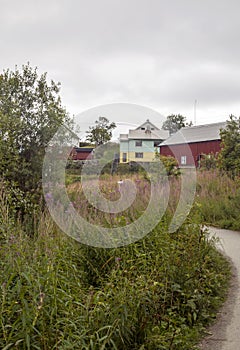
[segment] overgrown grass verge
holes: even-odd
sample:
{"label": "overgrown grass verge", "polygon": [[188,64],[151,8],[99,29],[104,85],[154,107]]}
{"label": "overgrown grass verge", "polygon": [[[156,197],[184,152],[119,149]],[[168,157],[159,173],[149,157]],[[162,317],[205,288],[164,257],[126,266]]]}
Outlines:
{"label": "overgrown grass verge", "polygon": [[197,195],[198,193],[197,201],[200,205],[200,208],[204,222],[223,228],[236,230],[240,230],[240,181],[239,177],[232,178],[225,173],[221,173],[216,170],[212,171],[204,171],[198,173],[198,184]]}
{"label": "overgrown grass verge", "polygon": [[26,234],[23,227],[11,215],[11,211],[3,195],[1,201],[0,238],[1,242],[0,257],[0,284],[1,288],[0,305],[0,349],[39,349],[43,350],[62,349],[80,349],[99,350],[112,349],[141,350],[194,349],[198,339],[205,326],[214,318],[217,309],[223,301],[230,273],[228,262],[214,249],[214,241],[208,241],[207,232],[202,229],[197,215],[193,215],[178,231],[172,234],[168,233],[166,220],[164,220],[144,239],[126,247],[114,249],[99,249],[81,245],[58,231],[48,214],[42,215],[38,228],[31,237]]}

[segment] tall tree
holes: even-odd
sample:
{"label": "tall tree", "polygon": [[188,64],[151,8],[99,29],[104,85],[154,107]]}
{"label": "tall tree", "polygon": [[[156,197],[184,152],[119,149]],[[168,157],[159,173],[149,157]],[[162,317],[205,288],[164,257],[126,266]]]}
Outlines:
{"label": "tall tree", "polygon": [[21,71],[16,67],[14,71],[7,70],[0,74],[0,177],[15,185],[25,192],[33,191],[40,186],[41,180],[41,171],[45,148],[59,126],[66,122],[70,123],[70,119],[64,107],[62,107],[59,95],[60,85],[53,82],[48,83],[46,73],[39,76],[37,72],[37,68],[33,68],[28,64],[22,66]]}
{"label": "tall tree", "polygon": [[222,147],[218,157],[218,165],[220,169],[224,170],[229,171],[234,174],[235,172],[239,173],[240,169],[240,118],[233,115],[230,115],[229,119],[225,128],[220,131],[220,133],[222,144],[221,142]]}
{"label": "tall tree", "polygon": [[87,131],[88,136],[86,138],[88,142],[94,143],[98,146],[103,144],[111,140],[112,136],[112,131],[115,127],[116,129],[116,124],[114,122],[110,122],[107,118],[103,117],[100,116],[98,120],[96,121],[95,122],[95,126],[89,127],[89,131]]}
{"label": "tall tree", "polygon": [[188,126],[192,126],[192,122],[188,123],[186,123],[186,117],[185,117],[180,114],[174,115],[176,114],[172,114],[168,116],[166,120],[163,124],[162,127],[162,129],[167,130],[169,130],[169,133],[172,134],[176,132],[183,127]]}

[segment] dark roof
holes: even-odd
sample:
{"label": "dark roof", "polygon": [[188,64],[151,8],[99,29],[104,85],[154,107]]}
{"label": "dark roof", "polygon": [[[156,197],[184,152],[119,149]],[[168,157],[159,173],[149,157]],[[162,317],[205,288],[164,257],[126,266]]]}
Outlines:
{"label": "dark roof", "polygon": [[161,143],[160,144],[159,146],[172,145],[187,143],[202,142],[207,141],[220,140],[220,129],[222,129],[226,127],[226,122],[218,122],[220,123],[215,123],[196,126],[188,127],[181,128],[181,129]]}
{"label": "dark roof", "polygon": [[74,150],[77,152],[88,152],[88,153],[93,151],[94,147],[74,147]]}

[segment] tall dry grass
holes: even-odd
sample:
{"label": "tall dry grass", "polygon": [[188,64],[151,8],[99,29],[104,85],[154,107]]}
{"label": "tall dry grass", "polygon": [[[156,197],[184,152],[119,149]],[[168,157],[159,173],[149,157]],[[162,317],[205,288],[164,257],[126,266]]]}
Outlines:
{"label": "tall dry grass", "polygon": [[[113,249],[94,248],[80,244],[59,231],[47,212],[37,215],[39,224],[31,236],[25,231],[24,225],[19,222],[3,189],[0,198],[0,239],[1,243],[0,256],[0,284],[1,288],[0,301],[0,348],[5,350],[10,349],[28,350],[77,349],[101,350],[116,349],[160,349],[164,350],[171,349],[192,349],[204,327],[214,316],[226,289],[228,277],[228,264],[214,248],[214,242],[207,240],[207,232],[202,230],[198,215],[194,215],[176,232],[171,235],[168,231],[168,221],[165,217],[147,237],[131,245]],[[145,206],[144,200],[145,192],[141,193],[135,205]],[[84,215],[91,214],[83,197],[81,197]],[[72,186],[69,191],[79,200],[78,188]],[[140,190],[145,191],[145,179],[139,181]],[[115,187],[110,182],[107,195],[112,196],[112,192]],[[126,220],[132,220],[135,213],[130,213]]]}
{"label": "tall dry grass", "polygon": [[240,177],[235,177],[234,179],[227,174],[216,170],[208,171],[199,172],[198,175],[197,200],[201,206],[201,213],[204,221],[210,224],[219,226],[223,228],[227,228],[236,230],[240,230]]}

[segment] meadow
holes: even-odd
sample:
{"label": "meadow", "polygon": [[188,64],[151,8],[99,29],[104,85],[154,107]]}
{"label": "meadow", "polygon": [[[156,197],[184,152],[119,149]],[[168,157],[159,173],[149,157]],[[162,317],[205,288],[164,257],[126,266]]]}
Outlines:
{"label": "meadow", "polygon": [[[172,177],[171,182],[171,193],[175,194],[170,202],[166,213],[155,228],[144,238],[127,246],[116,248],[96,248],[79,243],[59,230],[47,211],[36,209],[34,230],[30,234],[16,214],[14,204],[9,199],[2,185],[0,191],[0,262],[1,266],[0,273],[0,348],[4,350],[11,349],[65,350],[69,349],[102,350],[108,349],[129,350],[157,349],[162,350],[188,350],[197,349],[197,343],[205,328],[214,318],[225,297],[230,276],[230,265],[215,248],[214,239],[209,239],[207,231],[202,227],[203,219],[208,221],[203,210],[204,204],[204,181],[200,176],[197,201],[185,222],[175,233],[169,233],[168,226],[174,211],[179,193],[179,179]],[[132,175],[132,179],[137,184],[138,194],[131,208],[119,214],[100,213],[91,206],[82,192],[81,185],[74,176],[67,179],[69,196],[76,209],[89,221],[106,227],[123,226],[135,221],[145,210],[148,202],[150,189],[148,179],[141,175]],[[117,181],[121,178],[103,175],[100,186],[107,199],[118,199]]]}

